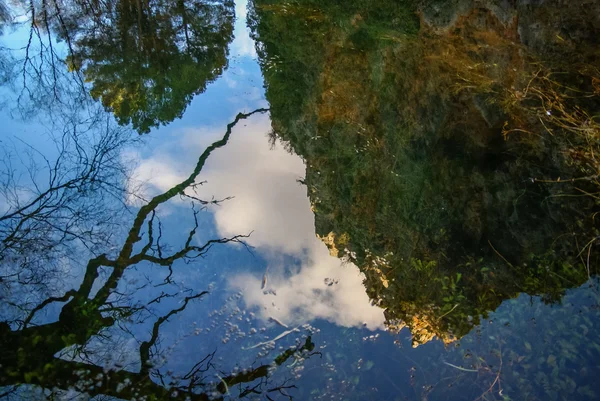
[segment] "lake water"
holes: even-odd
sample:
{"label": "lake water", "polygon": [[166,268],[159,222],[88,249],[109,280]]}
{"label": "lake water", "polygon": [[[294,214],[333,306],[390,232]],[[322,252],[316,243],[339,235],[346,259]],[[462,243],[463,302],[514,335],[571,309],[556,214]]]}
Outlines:
{"label": "lake water", "polygon": [[600,398],[600,291],[599,287],[600,213],[600,3],[586,0],[442,1],[212,1],[50,0],[0,3],[0,345],[0,398],[11,400],[227,400],[594,400]]}

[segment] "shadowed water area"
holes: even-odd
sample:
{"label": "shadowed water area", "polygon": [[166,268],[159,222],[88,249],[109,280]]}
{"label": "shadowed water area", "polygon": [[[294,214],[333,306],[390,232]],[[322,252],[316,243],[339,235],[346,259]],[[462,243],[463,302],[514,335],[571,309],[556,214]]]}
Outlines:
{"label": "shadowed water area", "polygon": [[374,0],[370,1],[186,0],[0,0],[0,400],[305,400],[528,401],[600,399],[600,281],[600,3],[592,0]]}

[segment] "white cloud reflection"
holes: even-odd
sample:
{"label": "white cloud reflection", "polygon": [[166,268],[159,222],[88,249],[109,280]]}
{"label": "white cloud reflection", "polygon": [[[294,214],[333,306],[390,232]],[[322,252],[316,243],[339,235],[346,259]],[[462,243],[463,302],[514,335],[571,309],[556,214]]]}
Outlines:
{"label": "white cloud reflection", "polygon": [[[314,220],[306,194],[306,189],[296,181],[305,174],[305,166],[299,157],[288,153],[280,147],[271,150],[265,135],[270,129],[270,122],[267,116],[255,116],[236,127],[229,143],[211,155],[200,179],[208,181],[202,188],[204,197],[222,198],[230,195],[235,197],[213,210],[219,235],[227,236],[254,231],[247,242],[268,262],[268,281],[265,290],[273,290],[276,294],[262,292],[262,273],[240,273],[232,275],[229,282],[232,289],[242,291],[247,307],[259,309],[259,315],[265,320],[271,317],[290,325],[302,324],[318,318],[345,326],[361,326],[365,324],[372,329],[383,327],[384,316],[381,309],[371,305],[362,282],[364,277],[353,264],[344,264],[338,259],[330,256],[327,247],[315,236]],[[192,130],[181,136],[180,143],[140,162],[140,166],[145,172],[152,171],[149,182],[164,190],[171,185],[170,181],[181,175],[184,163],[189,168],[207,144],[221,134],[221,128],[213,134]],[[324,282],[328,277],[337,283],[329,286]],[[294,257],[299,263],[288,262]]]}

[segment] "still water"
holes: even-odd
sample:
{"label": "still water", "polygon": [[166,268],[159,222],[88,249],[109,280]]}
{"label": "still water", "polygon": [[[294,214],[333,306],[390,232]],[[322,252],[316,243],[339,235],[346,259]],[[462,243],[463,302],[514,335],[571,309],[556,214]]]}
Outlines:
{"label": "still water", "polygon": [[48,0],[28,2],[0,2],[0,397],[9,400],[531,400],[594,400],[600,398],[600,290],[598,286],[600,187],[600,3],[586,0],[444,1],[278,1]]}

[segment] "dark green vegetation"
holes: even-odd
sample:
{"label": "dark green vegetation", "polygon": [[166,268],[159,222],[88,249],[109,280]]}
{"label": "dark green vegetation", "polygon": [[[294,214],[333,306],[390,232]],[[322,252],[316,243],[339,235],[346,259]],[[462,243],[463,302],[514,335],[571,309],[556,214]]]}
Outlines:
{"label": "dark green vegetation", "polygon": [[[23,72],[24,79],[27,74],[30,80],[42,79],[40,72],[45,74],[44,80],[51,85],[57,78],[61,64],[67,63],[70,69],[80,73],[81,84],[86,86],[93,98],[101,101],[105,108],[113,113],[121,125],[129,124],[140,133],[148,133],[151,128],[166,124],[181,117],[193,97],[203,92],[208,84],[217,78],[227,66],[228,46],[233,37],[234,3],[229,0],[211,2],[195,0],[165,1],[161,0],[123,0],[102,2],[46,0],[22,5],[30,21],[30,37],[23,69],[36,70]],[[37,60],[36,37],[46,53],[39,58],[49,58],[45,67]],[[49,31],[56,35],[60,43],[53,43],[52,37],[40,36]],[[66,51],[58,50],[66,47]]]}
{"label": "dark green vegetation", "polygon": [[[389,1],[387,13],[379,14],[380,3],[348,3],[305,1],[284,2],[255,0],[251,19],[272,114],[273,133],[304,159],[307,166],[305,182],[315,215],[316,230],[334,255],[354,262],[366,275],[365,285],[372,300],[386,310],[387,325],[394,331],[409,326],[413,347],[440,338],[450,349],[417,360],[409,373],[412,394],[387,364],[374,363],[371,382],[384,377],[383,386],[393,386],[400,399],[568,400],[597,398],[595,378],[599,359],[597,280],[599,256],[600,166],[597,156],[600,149],[600,45],[600,8],[597,3],[549,1],[542,6],[495,2],[422,2],[419,6]],[[368,399],[371,391],[359,385],[361,360],[351,346],[341,344],[346,375],[328,384],[323,400],[333,392],[343,398]],[[375,361],[387,360],[389,353],[367,354]],[[565,297],[565,290],[584,285],[572,295]],[[534,295],[528,309],[526,296],[522,294]],[[344,338],[339,343],[355,344]]]}
{"label": "dark green vegetation", "polygon": [[564,7],[560,1],[547,2],[537,10],[519,2],[514,7],[490,1],[476,7],[467,2],[426,2],[418,8],[410,3],[378,2],[255,1],[250,23],[259,47],[268,100],[272,106],[273,131],[307,162],[306,184],[315,213],[316,229],[335,255],[354,261],[367,276],[365,284],[372,300],[385,309],[390,328],[410,326],[415,345],[437,336],[447,342],[463,336],[506,299],[522,294],[540,295],[545,302],[558,302],[566,289],[579,286],[597,271],[599,233],[596,214],[600,209],[598,172],[600,90],[598,63],[598,5],[583,1]]}
{"label": "dark green vegetation", "polygon": [[101,100],[103,105],[114,113],[120,123],[125,124],[131,123],[134,128],[143,133],[160,124],[166,124],[181,116],[194,96],[203,92],[208,84],[220,75],[227,65],[227,52],[233,31],[233,2],[229,0],[215,2],[195,1],[139,1],[123,0],[97,10],[89,10],[99,18],[91,18],[90,25],[80,35],[75,28],[81,24],[76,18],[73,22],[75,42],[71,61],[73,68],[82,68],[86,80],[92,83],[91,96]]}

